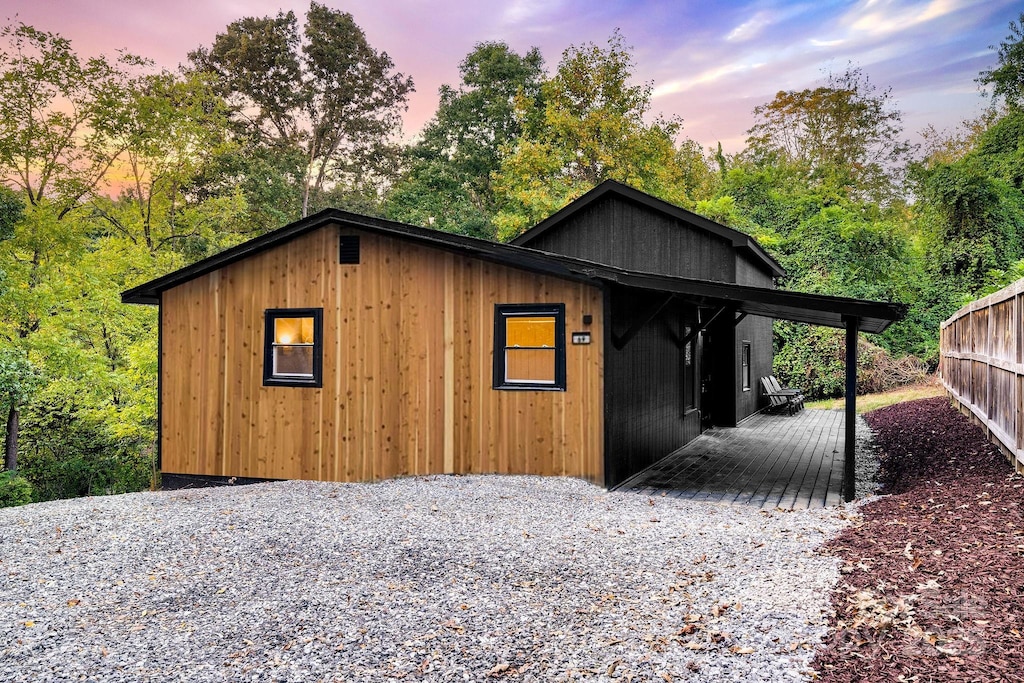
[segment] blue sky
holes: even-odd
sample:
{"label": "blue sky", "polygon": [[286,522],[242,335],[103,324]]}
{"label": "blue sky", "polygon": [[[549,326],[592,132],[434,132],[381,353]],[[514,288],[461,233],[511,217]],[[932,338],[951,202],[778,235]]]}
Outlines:
{"label": "blue sky", "polygon": [[[741,150],[754,107],[772,99],[777,91],[819,86],[828,71],[843,72],[849,63],[862,68],[878,88],[891,87],[910,139],[928,124],[947,129],[980,112],[983,103],[973,79],[996,61],[989,47],[1006,37],[1009,24],[1024,9],[1017,0],[839,0],[714,2],[689,0],[495,0],[467,2],[452,0],[326,0],[325,4],[351,13],[376,48],[389,52],[398,70],[414,77],[416,87],[405,122],[405,137],[412,137],[436,109],[438,86],[458,81],[457,63],[481,40],[503,40],[520,52],[537,45],[553,71],[565,47],[591,42],[603,45],[616,27],[634,51],[637,79],[654,85],[653,111],[684,118],[684,135],[708,147],[721,140],[727,152]],[[97,3],[90,0],[0,0],[0,17],[65,35],[81,54],[112,53],[120,47],[155,60],[158,65],[173,68],[196,46],[210,44],[216,33],[241,16],[274,14],[283,7],[302,15],[309,3],[286,0],[137,0],[132,3]]]}

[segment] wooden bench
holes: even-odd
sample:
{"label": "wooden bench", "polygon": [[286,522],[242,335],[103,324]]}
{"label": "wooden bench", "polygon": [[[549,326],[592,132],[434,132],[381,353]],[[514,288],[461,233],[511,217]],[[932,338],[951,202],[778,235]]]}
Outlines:
{"label": "wooden bench", "polygon": [[[762,387],[771,404],[769,410],[775,412],[780,412],[785,409],[789,415],[793,415],[803,408],[803,397],[799,391],[791,389],[787,390],[780,387],[774,377],[762,377],[761,380]],[[771,380],[775,380],[774,384]]]}
{"label": "wooden bench", "polygon": [[781,386],[781,385],[775,376],[769,376],[767,377],[769,384],[776,393],[793,396],[798,404],[798,409],[801,410],[804,408],[804,397],[802,393],[799,389]]}

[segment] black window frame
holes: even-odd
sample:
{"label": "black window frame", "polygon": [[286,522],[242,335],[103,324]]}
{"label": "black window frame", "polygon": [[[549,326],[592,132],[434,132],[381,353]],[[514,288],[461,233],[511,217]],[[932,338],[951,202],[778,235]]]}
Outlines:
{"label": "black window frame", "polygon": [[741,343],[740,366],[741,390],[745,392],[751,391],[752,383],[751,363],[752,359],[752,345],[750,341],[744,340]]}
{"label": "black window frame", "polygon": [[[263,386],[322,388],[323,330],[323,308],[275,308],[264,310],[264,361]],[[273,354],[275,331],[275,320],[282,318],[308,318],[313,317],[313,373],[311,378],[274,375],[273,368]]]}
{"label": "black window frame", "polygon": [[[518,304],[494,304],[493,370],[492,388],[496,390],[535,391],[566,391],[566,355],[565,304]],[[553,316],[555,320],[555,380],[553,384],[518,382],[510,382],[505,379],[506,322],[510,317]]]}

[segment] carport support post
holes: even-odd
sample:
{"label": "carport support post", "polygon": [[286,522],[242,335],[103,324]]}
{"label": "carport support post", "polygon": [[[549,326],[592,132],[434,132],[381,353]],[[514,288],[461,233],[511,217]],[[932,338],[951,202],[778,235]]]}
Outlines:
{"label": "carport support post", "polygon": [[856,476],[855,465],[856,431],[856,395],[859,319],[851,317],[844,317],[846,333],[846,347],[845,368],[846,372],[845,391],[845,435],[843,493],[845,501],[852,501],[855,496],[855,480]]}

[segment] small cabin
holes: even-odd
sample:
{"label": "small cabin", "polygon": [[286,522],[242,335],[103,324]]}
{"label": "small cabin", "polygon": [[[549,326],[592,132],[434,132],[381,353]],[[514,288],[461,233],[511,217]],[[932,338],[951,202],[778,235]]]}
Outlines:
{"label": "small cabin", "polygon": [[771,373],[773,317],[878,332],[901,314],[897,305],[787,292],[774,288],[784,270],[749,236],[609,180],[506,245],[335,210],[325,210],[123,293],[123,302],[159,305],[159,465],[166,486],[229,480],[304,479],[355,482],[410,475],[488,473],[568,475],[613,487],[687,443],[711,425],[730,426],[765,407],[758,378]]}

